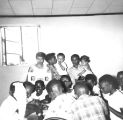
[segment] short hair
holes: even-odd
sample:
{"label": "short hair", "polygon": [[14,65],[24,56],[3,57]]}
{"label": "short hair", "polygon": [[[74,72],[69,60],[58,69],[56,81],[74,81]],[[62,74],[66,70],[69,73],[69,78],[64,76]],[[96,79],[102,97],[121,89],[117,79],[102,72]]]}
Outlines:
{"label": "short hair", "polygon": [[65,54],[63,53],[59,53],[58,52],[57,57],[60,56],[62,56],[65,60]]}
{"label": "short hair", "polygon": [[75,91],[75,89],[80,90],[82,88],[84,88],[86,93],[88,94],[90,90],[90,89],[87,82],[83,81],[78,81],[80,82],[76,82],[76,83],[73,88],[74,88]]}
{"label": "short hair", "polygon": [[72,58],[76,57],[79,61],[80,59],[80,58],[78,54],[73,54],[71,57],[71,61],[72,59]]}
{"label": "short hair", "polygon": [[96,86],[97,82],[97,78],[96,75],[92,74],[88,74],[85,76],[85,80],[87,83],[88,80],[92,80],[92,81]]}
{"label": "short hair", "polygon": [[118,87],[118,82],[114,76],[107,74],[104,75],[99,78],[99,85],[101,85],[101,83],[106,82],[107,82],[112,85],[114,89],[117,89]]}
{"label": "short hair", "polygon": [[81,56],[80,60],[83,60],[87,62],[90,62],[90,58],[88,56],[84,55],[82,56]]}
{"label": "short hair", "polygon": [[47,62],[52,58],[55,57],[55,53],[48,53],[45,58]]}
{"label": "short hair", "polygon": [[41,57],[45,59],[46,56],[44,52],[37,52],[36,54],[36,58],[39,57]]}
{"label": "short hair", "polygon": [[72,84],[72,83],[71,79],[69,75],[62,75],[60,79],[60,81],[62,81],[63,86],[65,89],[65,93],[67,90],[67,89],[63,80],[65,78],[69,79],[68,80],[68,82],[70,82],[69,88],[71,88]]}
{"label": "short hair", "polygon": [[10,85],[9,89],[9,93],[12,97],[15,91],[15,86],[13,85],[14,83],[13,81]]}
{"label": "short hair", "polygon": [[63,78],[67,78],[69,82],[72,82],[70,76],[68,75],[62,75],[60,79],[62,81]]}
{"label": "short hair", "polygon": [[29,87],[32,91],[33,93],[35,91],[35,87],[31,82],[25,81],[23,84],[23,85],[25,88]]}
{"label": "short hair", "polygon": [[51,82],[50,80],[46,86],[46,89],[48,93],[52,92],[53,90],[51,89],[55,86],[57,86],[59,88],[63,88],[63,85],[61,81],[60,80],[52,79]]}
{"label": "short hair", "polygon": [[43,89],[44,91],[45,88],[44,81],[40,80],[37,80],[35,83],[35,88],[37,83],[38,84],[39,83]]}
{"label": "short hair", "polygon": [[123,75],[123,71],[119,71],[117,74],[117,77],[121,75]]}

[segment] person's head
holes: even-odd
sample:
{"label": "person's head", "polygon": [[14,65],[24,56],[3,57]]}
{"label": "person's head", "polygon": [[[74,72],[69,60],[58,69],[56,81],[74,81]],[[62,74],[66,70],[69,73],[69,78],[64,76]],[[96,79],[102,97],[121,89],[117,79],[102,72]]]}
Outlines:
{"label": "person's head", "polygon": [[117,79],[120,86],[123,86],[123,71],[119,71],[117,74]]}
{"label": "person's head", "polygon": [[118,83],[115,77],[112,76],[108,74],[107,74],[103,75],[103,76],[99,78],[99,83],[101,90],[104,94],[111,93],[112,93],[112,91],[116,90],[118,87]]}
{"label": "person's head", "polygon": [[62,53],[58,53],[57,56],[57,61],[61,63],[64,62],[65,58],[65,55]]}
{"label": "person's head", "polygon": [[57,63],[57,59],[56,58],[55,53],[50,53],[46,55],[46,61],[47,61],[49,65],[53,65]]}
{"label": "person's head", "polygon": [[64,84],[66,89],[65,91],[67,92],[67,90],[71,88],[72,84],[72,83],[71,79],[69,75],[62,75],[60,79]]}
{"label": "person's head", "polygon": [[78,67],[80,60],[80,58],[78,54],[73,54],[71,57],[71,61],[74,67]]}
{"label": "person's head", "polygon": [[24,86],[26,90],[27,97],[28,99],[35,90],[35,86],[30,82],[27,81],[23,83]]}
{"label": "person's head", "polygon": [[46,57],[45,53],[41,52],[37,52],[39,53],[36,53],[36,59],[38,64],[43,64],[45,59],[45,55]]}
{"label": "person's head", "polygon": [[82,56],[81,56],[80,60],[82,65],[85,65],[89,63],[90,61],[89,57],[85,55],[84,55]]}
{"label": "person's head", "polygon": [[76,84],[74,86],[74,91],[75,95],[79,98],[81,95],[85,95],[85,94],[89,95],[90,91],[88,87],[88,84],[84,81],[80,81],[82,82],[76,82]]}
{"label": "person's head", "polygon": [[9,90],[9,96],[10,94],[13,98],[14,97],[15,87],[13,84],[15,83],[13,81],[10,85]]}
{"label": "person's head", "polygon": [[97,83],[97,79],[96,75],[92,74],[87,74],[85,77],[85,81],[91,85],[93,89],[94,85],[98,84]]}
{"label": "person's head", "polygon": [[62,94],[64,90],[62,82],[59,80],[54,79],[52,80],[47,84],[46,89],[51,99],[53,100],[58,96]]}
{"label": "person's head", "polygon": [[41,80],[37,80],[35,83],[35,87],[36,95],[39,96],[40,96],[45,88],[44,82]]}

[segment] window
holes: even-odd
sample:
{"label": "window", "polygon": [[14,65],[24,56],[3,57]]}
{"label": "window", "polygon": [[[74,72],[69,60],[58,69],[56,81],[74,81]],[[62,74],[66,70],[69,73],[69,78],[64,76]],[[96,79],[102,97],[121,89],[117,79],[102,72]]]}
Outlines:
{"label": "window", "polygon": [[30,63],[34,60],[36,52],[40,51],[39,50],[39,37],[39,32],[40,26],[20,26],[18,27],[1,27],[0,32],[1,32],[1,36],[2,52],[2,65],[18,65],[24,63]]}

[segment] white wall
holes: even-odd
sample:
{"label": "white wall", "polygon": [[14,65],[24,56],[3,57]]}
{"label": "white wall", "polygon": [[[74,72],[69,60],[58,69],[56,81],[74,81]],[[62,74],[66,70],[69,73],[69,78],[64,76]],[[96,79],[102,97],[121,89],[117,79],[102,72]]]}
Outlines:
{"label": "white wall", "polygon": [[[70,56],[75,53],[79,54],[80,56],[85,54],[86,55],[90,56],[92,69],[97,76],[99,77],[104,74],[106,73],[116,75],[118,71],[123,70],[123,21],[123,15],[107,15],[103,16],[92,16],[70,17],[58,17],[47,18],[49,17],[43,18],[0,18],[0,25],[8,25],[12,26],[21,25],[41,25],[41,29],[40,34],[41,32],[40,41],[40,50],[46,52],[46,53],[50,52],[54,52],[56,53],[61,52],[65,53],[66,57],[66,60],[69,66],[71,66]],[[4,80],[0,78],[0,81],[4,81]],[[8,81],[10,80],[8,77]]]}

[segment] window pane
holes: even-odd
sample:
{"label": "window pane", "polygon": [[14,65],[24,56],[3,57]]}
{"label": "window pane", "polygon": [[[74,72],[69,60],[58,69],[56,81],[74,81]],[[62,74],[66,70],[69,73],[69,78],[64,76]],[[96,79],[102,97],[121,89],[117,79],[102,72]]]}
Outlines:
{"label": "window pane", "polygon": [[20,27],[7,27],[5,28],[6,36],[6,40],[12,40],[10,41],[20,42],[21,38],[20,29]]}
{"label": "window pane", "polygon": [[21,46],[17,43],[6,41],[6,47],[7,53],[12,53],[21,54]]}
{"label": "window pane", "polygon": [[20,64],[20,56],[19,55],[11,54],[7,54],[7,65],[15,65]]}
{"label": "window pane", "polygon": [[35,57],[36,53],[38,50],[37,34],[37,27],[22,27],[22,29],[23,35],[22,33],[23,37],[23,44],[24,58],[26,62],[31,63],[35,62]]}

